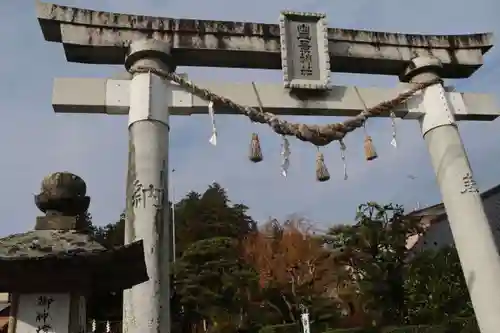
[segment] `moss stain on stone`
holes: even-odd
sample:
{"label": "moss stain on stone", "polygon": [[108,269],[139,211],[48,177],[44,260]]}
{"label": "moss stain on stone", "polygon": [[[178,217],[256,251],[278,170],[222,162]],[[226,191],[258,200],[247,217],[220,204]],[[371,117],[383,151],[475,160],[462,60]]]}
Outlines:
{"label": "moss stain on stone", "polygon": [[125,228],[125,242],[128,243],[134,241],[136,237],[135,226],[135,217],[133,203],[132,199],[134,191],[134,184],[137,176],[135,162],[135,149],[133,136],[132,131],[130,131],[129,138],[129,149],[127,178],[126,195],[126,205]]}

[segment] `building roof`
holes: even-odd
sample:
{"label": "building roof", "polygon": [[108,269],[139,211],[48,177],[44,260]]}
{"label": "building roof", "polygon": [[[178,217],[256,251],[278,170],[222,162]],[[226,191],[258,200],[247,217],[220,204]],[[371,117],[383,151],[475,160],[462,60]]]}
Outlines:
{"label": "building roof", "polygon": [[[411,216],[426,216],[445,217],[446,213],[443,202],[435,205],[414,211],[411,213],[407,215]],[[500,194],[500,184],[493,187],[482,193],[481,192],[481,197],[483,200],[491,196],[496,194]]]}
{"label": "building roof", "polygon": [[[425,229],[426,229],[432,225],[446,220],[447,216],[445,208],[443,202],[435,205],[414,211],[408,214],[408,216],[421,217],[421,221]],[[483,192],[481,195],[482,201],[496,194],[500,194],[500,184]],[[410,249],[416,244],[422,235],[412,235],[407,240],[407,248]]]}

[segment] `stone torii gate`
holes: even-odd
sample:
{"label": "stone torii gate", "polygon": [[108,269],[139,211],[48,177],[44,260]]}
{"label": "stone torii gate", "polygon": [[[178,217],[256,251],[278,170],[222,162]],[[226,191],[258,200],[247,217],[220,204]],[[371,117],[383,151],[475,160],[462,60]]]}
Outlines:
{"label": "stone torii gate", "polygon": [[[328,29],[322,15],[302,13],[285,13],[279,25],[166,18],[119,14],[41,3],[37,3],[38,19],[46,41],[62,43],[68,61],[92,64],[123,64],[134,75],[125,79],[97,78],[66,78],[54,80],[53,109],[61,113],[89,113],[128,114],[130,151],[127,187],[127,210],[126,243],[143,238],[149,281],[133,288],[124,295],[124,332],[170,332],[169,280],[168,273],[170,232],[168,210],[163,208],[167,193],[169,115],[189,115],[207,112],[208,102],[200,97],[208,97],[173,73],[176,66],[197,66],[272,69],[283,69],[285,85],[261,84],[256,85],[207,83],[201,87],[236,102],[229,107],[227,101],[217,106],[217,114],[241,113],[236,106],[243,105],[280,115],[356,116],[365,112],[363,104],[374,105],[394,97],[419,83],[442,78],[465,78],[470,76],[483,64],[483,54],[492,47],[490,34],[447,36],[414,35],[337,29]],[[500,115],[492,97],[484,94],[458,93],[434,83],[393,111],[396,117],[419,120],[431,157],[480,328],[482,333],[497,333],[500,326],[500,260],[456,124],[457,120],[477,120],[490,121]],[[371,74],[399,75],[403,83],[392,89],[366,89],[328,85],[330,71]],[[307,32],[313,43],[303,46],[300,35]],[[281,128],[274,118],[268,121],[276,132]],[[315,143],[314,139],[297,132],[296,137]],[[304,91],[312,89],[324,92],[304,95]],[[255,98],[254,88],[259,92],[260,102]],[[343,138],[339,135],[329,141]],[[378,115],[389,116],[389,112]]]}

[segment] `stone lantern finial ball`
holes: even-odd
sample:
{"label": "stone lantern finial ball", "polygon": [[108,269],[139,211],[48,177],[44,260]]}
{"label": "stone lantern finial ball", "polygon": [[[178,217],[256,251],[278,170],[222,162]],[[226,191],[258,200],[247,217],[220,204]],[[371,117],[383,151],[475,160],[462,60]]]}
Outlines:
{"label": "stone lantern finial ball", "polygon": [[88,209],[90,202],[90,198],[86,194],[86,184],[82,178],[69,172],[56,172],[45,177],[42,181],[40,194],[35,195],[35,204],[40,210],[48,215],[73,216],[77,216],[82,214]]}
{"label": "stone lantern finial ball", "polygon": [[43,179],[41,185],[41,192],[53,199],[67,199],[80,197],[84,197],[86,194],[86,184],[82,178],[76,175],[69,172],[57,172],[50,174]]}

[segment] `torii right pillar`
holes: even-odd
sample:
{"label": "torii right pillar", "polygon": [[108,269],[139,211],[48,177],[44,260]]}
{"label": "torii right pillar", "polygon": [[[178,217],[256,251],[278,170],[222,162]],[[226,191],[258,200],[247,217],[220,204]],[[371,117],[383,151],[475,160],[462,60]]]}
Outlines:
{"label": "torii right pillar", "polygon": [[[476,186],[466,152],[462,142],[451,105],[445,96],[445,92],[441,83],[427,88],[423,94],[422,105],[425,109],[425,115],[419,120],[423,136],[428,148],[438,184],[462,267],[479,327],[482,333],[500,333],[500,257],[489,222],[485,213],[480,194]],[[431,57],[416,57],[412,62],[400,80],[415,83],[423,82],[438,77],[443,66],[438,59]]]}

